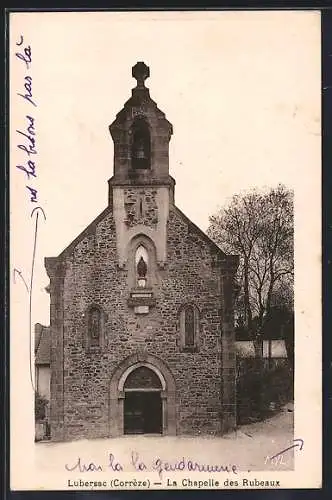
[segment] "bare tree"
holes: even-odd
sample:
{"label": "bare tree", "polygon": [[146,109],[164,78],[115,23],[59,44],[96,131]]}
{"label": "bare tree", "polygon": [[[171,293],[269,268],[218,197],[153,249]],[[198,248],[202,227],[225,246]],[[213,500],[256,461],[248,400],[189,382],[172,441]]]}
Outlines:
{"label": "bare tree", "polygon": [[281,290],[292,290],[294,261],[293,256],[293,192],[282,185],[275,188],[262,192],[254,190],[243,195],[235,195],[227,206],[211,217],[208,231],[208,235],[227,252],[236,253],[240,255],[240,263],[237,277],[240,290],[237,299],[237,311],[255,345],[257,357],[263,357],[263,346],[262,335],[264,320],[269,314],[277,298],[282,296]]}

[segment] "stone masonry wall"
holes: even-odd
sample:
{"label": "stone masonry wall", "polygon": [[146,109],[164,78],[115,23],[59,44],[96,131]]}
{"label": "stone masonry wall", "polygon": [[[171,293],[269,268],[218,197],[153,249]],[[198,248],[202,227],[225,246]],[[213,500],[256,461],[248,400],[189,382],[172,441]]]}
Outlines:
{"label": "stone masonry wall", "polygon": [[158,220],[158,209],[156,201],[156,189],[145,188],[145,189],[124,189],[125,206],[127,218],[126,223],[128,227],[131,227],[138,224],[142,224],[153,227],[156,227]]}
{"label": "stone masonry wall", "polygon": [[[75,248],[64,258],[66,271],[63,290],[63,313],[64,321],[63,336],[64,362],[63,385],[64,439],[104,437],[109,435],[109,391],[111,374],[122,360],[137,351],[145,351],[161,358],[168,366],[176,380],[177,433],[220,433],[222,429],[221,378],[221,334],[222,312],[220,269],[213,265],[213,253],[211,246],[177,210],[171,207],[168,225],[168,256],[165,268],[156,270],[159,285],[155,290],[156,304],[147,315],[136,315],[127,303],[129,293],[126,269],[120,269],[117,264],[115,224],[111,212],[107,213],[91,232],[76,244]],[[179,329],[178,310],[186,302],[195,303],[200,312],[200,347],[198,352],[181,352],[179,345]],[[103,333],[104,339],[102,347],[87,351],[84,339],[86,325],[85,316],[87,308],[93,304],[101,306],[106,316]],[[56,363],[56,371],[60,371],[60,365]],[[57,373],[57,378],[61,378],[61,373]]]}

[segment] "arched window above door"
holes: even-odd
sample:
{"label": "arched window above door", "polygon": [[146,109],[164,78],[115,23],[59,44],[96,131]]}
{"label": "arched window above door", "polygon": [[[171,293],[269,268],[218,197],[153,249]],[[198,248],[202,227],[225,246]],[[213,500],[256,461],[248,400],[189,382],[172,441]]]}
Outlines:
{"label": "arched window above door", "polygon": [[149,368],[145,366],[140,366],[132,371],[127,377],[124,386],[124,390],[137,389],[158,389],[162,390],[161,382],[158,376],[154,371]]}

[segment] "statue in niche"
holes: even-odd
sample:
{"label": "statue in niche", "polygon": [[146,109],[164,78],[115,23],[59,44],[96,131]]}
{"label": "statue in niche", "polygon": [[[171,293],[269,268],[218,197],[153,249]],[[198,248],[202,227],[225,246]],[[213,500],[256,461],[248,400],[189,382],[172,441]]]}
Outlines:
{"label": "statue in niche", "polygon": [[138,248],[137,247],[135,260],[136,264],[136,269],[137,283],[140,288],[145,287],[146,285],[147,278],[148,264],[148,255],[146,250],[144,246],[142,245],[141,244]]}
{"label": "statue in niche", "polygon": [[146,278],[147,270],[147,265],[143,257],[144,256],[141,256],[138,262],[137,267],[137,272],[139,279]]}

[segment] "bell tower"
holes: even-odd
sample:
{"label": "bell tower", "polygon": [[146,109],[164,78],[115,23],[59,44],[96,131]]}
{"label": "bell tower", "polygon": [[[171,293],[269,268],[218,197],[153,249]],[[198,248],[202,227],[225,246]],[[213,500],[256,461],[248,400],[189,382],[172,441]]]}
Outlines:
{"label": "bell tower", "polygon": [[169,143],[173,130],[172,125],[150,97],[149,89],[145,85],[145,81],[150,75],[150,68],[143,62],[137,62],[132,69],[132,75],[136,80],[136,87],[132,89],[132,94],[109,128],[114,144],[114,175],[109,181],[109,203],[112,207],[116,226],[118,261],[120,267],[125,267],[128,260],[130,241],[141,233],[151,240],[155,248],[157,265],[163,267],[166,261],[166,232],[170,203],[174,203],[174,189],[175,181],[169,174]]}

